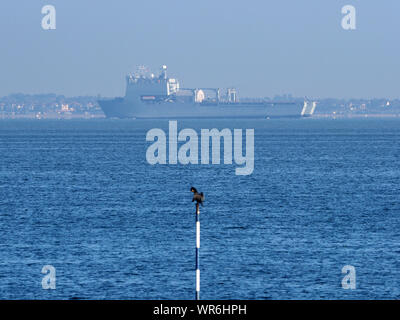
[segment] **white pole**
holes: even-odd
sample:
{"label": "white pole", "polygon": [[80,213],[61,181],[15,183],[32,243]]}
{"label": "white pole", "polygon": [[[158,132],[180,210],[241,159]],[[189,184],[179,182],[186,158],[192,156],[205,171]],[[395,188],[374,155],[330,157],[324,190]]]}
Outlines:
{"label": "white pole", "polygon": [[199,207],[199,203],[197,203],[196,206],[196,261],[195,265],[196,273],[196,300],[200,300],[200,274],[199,259],[200,239],[200,223],[199,218],[200,212]]}

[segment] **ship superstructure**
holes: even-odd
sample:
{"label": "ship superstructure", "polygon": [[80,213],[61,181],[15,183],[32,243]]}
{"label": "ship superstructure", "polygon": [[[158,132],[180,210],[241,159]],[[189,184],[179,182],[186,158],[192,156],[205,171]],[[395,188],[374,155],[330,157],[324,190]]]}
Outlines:
{"label": "ship superstructure", "polygon": [[217,88],[185,88],[181,87],[178,80],[167,76],[167,68],[164,64],[157,78],[144,67],[140,67],[137,72],[130,74],[126,77],[126,97],[120,98],[100,100],[99,103],[106,117],[127,118],[257,118],[280,117],[292,117],[311,116],[315,109],[315,103],[309,102],[300,103],[292,102],[274,102],[268,101],[240,102],[235,88],[228,88],[224,90]]}

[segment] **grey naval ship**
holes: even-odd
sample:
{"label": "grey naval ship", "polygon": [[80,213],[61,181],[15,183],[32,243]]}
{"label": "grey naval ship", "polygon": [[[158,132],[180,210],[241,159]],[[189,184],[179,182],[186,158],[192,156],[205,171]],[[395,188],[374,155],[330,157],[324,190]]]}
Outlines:
{"label": "grey naval ship", "polygon": [[317,103],[310,101],[294,102],[279,102],[267,101],[245,102],[239,101],[236,90],[232,87],[225,90],[217,88],[184,88],[180,87],[178,80],[167,76],[167,67],[163,65],[160,74],[156,76],[143,67],[136,72],[126,77],[126,90],[125,97],[99,100],[99,104],[107,118],[227,118],[262,118],[285,117],[307,117],[313,114]]}

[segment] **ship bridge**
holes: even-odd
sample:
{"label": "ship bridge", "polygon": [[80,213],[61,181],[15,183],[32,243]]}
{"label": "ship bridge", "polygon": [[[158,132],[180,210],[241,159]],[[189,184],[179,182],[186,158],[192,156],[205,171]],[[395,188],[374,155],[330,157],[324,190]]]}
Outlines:
{"label": "ship bridge", "polygon": [[177,79],[167,77],[167,67],[163,65],[159,76],[156,78],[152,72],[151,75],[145,67],[139,67],[137,72],[130,74],[126,77],[126,91],[125,98],[128,100],[136,100],[138,97],[142,100],[167,100],[171,95],[176,94],[179,90],[179,83]]}

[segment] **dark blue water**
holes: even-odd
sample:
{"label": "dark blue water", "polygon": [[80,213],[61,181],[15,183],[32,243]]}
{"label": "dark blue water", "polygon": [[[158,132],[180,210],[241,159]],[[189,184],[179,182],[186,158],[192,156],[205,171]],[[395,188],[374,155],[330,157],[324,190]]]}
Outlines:
{"label": "dark blue water", "polygon": [[[150,143],[145,141],[146,131],[157,126],[167,130],[167,121],[120,121],[104,120],[80,121],[0,121],[0,298],[23,299],[193,299],[194,293],[195,216],[189,188],[193,185],[206,193],[206,204],[201,210],[201,299],[382,299],[400,298],[400,166],[400,120],[306,120],[178,121],[178,128],[195,128],[200,134],[200,128],[255,128],[255,169],[251,176],[235,176],[236,165],[149,165],[144,155]],[[357,290],[343,290],[341,268],[352,264],[356,269]],[[49,264],[56,268],[56,290],[42,290],[42,267]]]}

